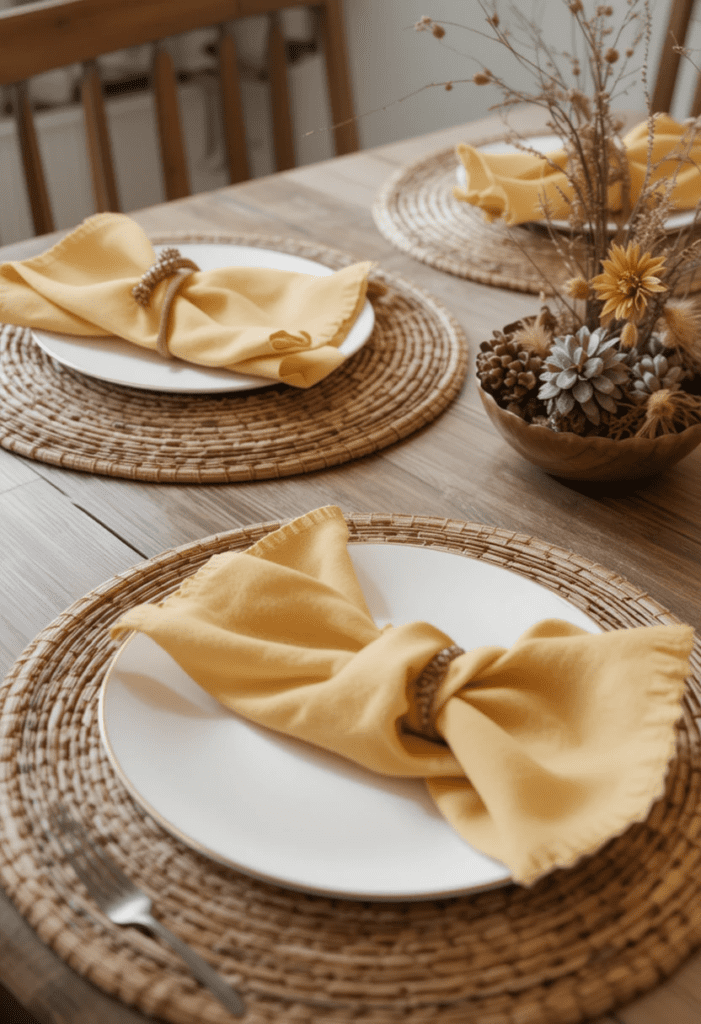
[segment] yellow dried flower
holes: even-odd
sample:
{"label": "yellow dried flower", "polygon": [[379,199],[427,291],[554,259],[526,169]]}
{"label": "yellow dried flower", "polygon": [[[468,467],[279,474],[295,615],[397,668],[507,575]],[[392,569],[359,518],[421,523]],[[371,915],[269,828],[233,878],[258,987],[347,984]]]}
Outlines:
{"label": "yellow dried flower", "polygon": [[607,51],[605,55],[605,61],[610,64],[614,64],[619,58],[619,52],[615,48],[611,47]]}
{"label": "yellow dried flower", "polygon": [[588,282],[580,275],[567,280],[565,287],[566,292],[571,298],[583,300],[589,297],[590,291]]}
{"label": "yellow dried flower", "polygon": [[638,243],[629,243],[625,248],[613,242],[609,250],[609,259],[601,261],[604,271],[592,280],[591,284],[604,304],[601,315],[602,324],[613,319],[638,321],[646,311],[649,298],[654,294],[668,290],[656,275],[664,269],[665,257],[653,257],[648,251],[641,255]]}
{"label": "yellow dried flower", "polygon": [[635,324],[629,321],[624,326],[620,338],[620,343],[623,348],[631,349],[636,345],[638,338],[638,330]]}
{"label": "yellow dried flower", "polygon": [[441,25],[437,24],[433,24],[431,29],[432,33],[435,37],[440,39],[445,36],[445,29]]}
{"label": "yellow dried flower", "polygon": [[552,341],[552,333],[545,328],[537,319],[535,322],[524,326],[514,333],[513,340],[519,347],[533,354],[544,358],[549,352]]}
{"label": "yellow dried flower", "polygon": [[491,73],[485,69],[485,70],[481,72],[477,72],[473,77],[473,82],[477,85],[485,85],[490,83],[491,77]]}
{"label": "yellow dried flower", "polygon": [[570,12],[576,15],[577,14],[583,11],[583,5],[581,0],[573,0],[569,5]]}
{"label": "yellow dried flower", "polygon": [[663,310],[659,328],[662,340],[665,346],[669,348],[680,348],[691,353],[695,348],[701,357],[701,309],[691,300],[670,300],[665,305]]}
{"label": "yellow dried flower", "polygon": [[597,16],[613,16],[613,7],[606,5],[607,6],[602,5],[602,6],[597,7],[596,12]]}
{"label": "yellow dried flower", "polygon": [[451,91],[453,88],[453,83],[448,81],[445,85],[445,91]]}
{"label": "yellow dried flower", "polygon": [[626,57],[629,58],[633,57],[634,53],[634,51],[631,47],[626,50]]}
{"label": "yellow dried flower", "polygon": [[414,28],[417,31],[425,31],[427,27],[431,25],[432,19],[427,15],[422,15],[420,19],[415,23]]}
{"label": "yellow dried flower", "polygon": [[495,12],[492,16],[488,17],[487,20],[489,24],[496,28],[499,25],[500,21],[498,14]]}

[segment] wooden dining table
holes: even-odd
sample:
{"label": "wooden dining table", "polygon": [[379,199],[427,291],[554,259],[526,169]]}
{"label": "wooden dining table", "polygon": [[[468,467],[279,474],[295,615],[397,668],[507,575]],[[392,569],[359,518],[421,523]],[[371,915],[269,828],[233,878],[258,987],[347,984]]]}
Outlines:
{"label": "wooden dining table", "polygon": [[[634,485],[579,483],[555,479],[524,460],[497,435],[480,404],[474,372],[475,353],[494,328],[539,309],[539,297],[480,284],[438,271],[395,249],[377,230],[370,210],[379,188],[398,167],[444,146],[489,135],[498,125],[490,118],[138,211],[132,215],[151,234],[174,230],[248,232],[308,240],[338,248],[409,280],[437,298],[463,326],[470,347],[470,370],[460,395],[433,423],[380,452],[333,468],[281,479],[206,485],[145,483],[67,470],[0,450],[0,666],[3,676],[33,637],[71,603],[113,575],[176,545],[241,526],[292,517],[326,504],[338,504],[345,513],[403,513],[465,520],[531,535],[600,563],[645,591],[682,620],[696,627],[701,619],[701,447],[659,477]],[[94,987],[41,942],[7,897],[0,894],[0,983],[42,1024],[143,1024],[145,1017]],[[597,1024],[697,1024],[701,1018],[701,954],[697,953],[657,988]],[[26,258],[46,249],[60,233],[0,247],[1,260]],[[538,127],[538,114],[528,114],[528,127]]]}

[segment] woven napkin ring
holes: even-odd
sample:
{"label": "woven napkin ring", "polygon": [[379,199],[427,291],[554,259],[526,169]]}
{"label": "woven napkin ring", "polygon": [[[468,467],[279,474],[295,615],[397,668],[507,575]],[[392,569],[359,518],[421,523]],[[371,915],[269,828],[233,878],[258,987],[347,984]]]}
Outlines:
{"label": "woven napkin ring", "polygon": [[163,280],[172,277],[165,294],[161,314],[157,339],[157,350],[162,357],[171,358],[167,343],[167,329],[170,310],[176,294],[184,279],[192,273],[201,270],[194,261],[182,256],[179,250],[173,246],[162,250],[157,260],[141,277],[131,292],[137,303],[145,307],[149,305],[153,289]]}
{"label": "woven napkin ring", "polygon": [[464,649],[457,645],[453,645],[438,652],[423,670],[414,685],[414,701],[418,712],[420,723],[420,731],[423,736],[432,739],[442,739],[433,727],[431,711],[434,697],[444,678],[451,662],[457,657],[465,653]]}

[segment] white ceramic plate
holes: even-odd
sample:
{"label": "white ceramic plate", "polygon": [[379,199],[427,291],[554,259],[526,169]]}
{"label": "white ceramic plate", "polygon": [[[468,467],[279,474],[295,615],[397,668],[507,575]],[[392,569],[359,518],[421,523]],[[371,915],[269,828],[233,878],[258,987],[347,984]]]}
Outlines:
{"label": "white ceramic plate", "polygon": [[[143,634],[132,634],[117,654],[102,686],[99,717],[102,738],[110,759],[132,796],[169,831],[202,853],[247,873],[287,887],[353,898],[381,900],[431,898],[496,886],[509,880],[508,869],[468,846],[438,813],[421,780],[397,780],[379,776],[340,757],[248,723],[227,710],[190,679],[164,651]],[[550,590],[505,569],[439,550],[398,544],[351,544],[350,555],[373,617],[379,626],[422,620],[436,624],[466,649],[485,644],[511,645],[526,628],[545,617],[562,618],[592,632],[601,632],[590,618]]]}
{"label": "white ceramic plate", "polygon": [[[543,135],[523,139],[524,144],[541,153],[546,154],[560,148],[561,141],[556,135]],[[665,222],[667,230],[672,231],[679,230],[693,223],[695,210],[683,210],[671,215]],[[518,148],[512,144],[505,141],[498,141],[478,147],[482,153],[505,154],[519,152]],[[466,171],[464,165],[459,161],[456,171],[458,183],[464,187],[466,183]],[[569,223],[565,220],[554,220],[550,222],[556,230],[565,231],[570,231]],[[612,221],[608,226],[609,232],[613,234],[619,229]],[[545,219],[534,222],[542,224],[546,223]]]}
{"label": "white ceramic plate", "polygon": [[[32,335],[41,348],[63,365],[95,378],[140,389],[185,393],[210,393],[252,390],[270,385],[275,382],[263,378],[234,373],[224,369],[207,369],[175,359],[163,359],[159,354],[115,337],[79,337],[34,329]],[[177,245],[182,255],[195,261],[203,271],[231,266],[260,266],[321,276],[333,274],[330,268],[309,259],[276,251],[228,244],[201,243]],[[359,316],[339,350],[347,357],[358,351],[371,335],[374,324],[374,309],[367,299]],[[165,246],[155,246],[156,253],[160,252]]]}

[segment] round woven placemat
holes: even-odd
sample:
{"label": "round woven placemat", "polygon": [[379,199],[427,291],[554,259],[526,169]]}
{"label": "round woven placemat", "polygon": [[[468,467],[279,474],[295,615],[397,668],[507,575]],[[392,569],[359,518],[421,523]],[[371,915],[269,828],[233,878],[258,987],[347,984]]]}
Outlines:
{"label": "round woven placemat", "polygon": [[[121,574],[77,602],[41,633],[20,658],[0,689],[0,883],[41,938],[76,970],[119,999],[175,1024],[223,1024],[230,1019],[220,1005],[193,981],[170,950],[132,928],[118,928],[101,916],[42,829],[49,804],[59,799],[155,901],[160,917],[215,965],[246,997],[249,1024],[351,1024],[572,1024],[596,1017],[658,984],[701,942],[701,843],[700,648],[693,650],[693,669],[666,792],[648,818],[572,869],[555,872],[528,890],[515,885],[449,900],[390,904],[338,900],[278,889],[210,861],[166,833],[131,800],[110,766],[99,740],[97,706],[101,679],[117,646],[107,637],[110,624],[133,603],[160,600],[214,553],[248,547],[280,523],[269,523],[229,532],[168,552]],[[348,517],[352,540],[436,547],[500,565],[556,591],[607,628],[677,621],[647,594],[586,559],[534,539],[493,528],[436,518],[373,515]]]}
{"label": "round woven placemat", "polygon": [[[556,231],[552,237],[546,226],[535,223],[511,227],[500,221],[488,223],[480,210],[454,198],[453,187],[457,184],[456,171],[459,161],[452,147],[431,154],[401,168],[390,177],[380,191],[373,206],[373,215],[378,229],[396,247],[423,262],[454,275],[486,284],[529,293],[551,293],[554,286],[563,285],[571,275],[562,254],[566,251],[566,236]],[[503,133],[475,140],[472,145],[476,147],[504,138]],[[701,275],[695,275],[690,291],[701,290]]]}
{"label": "round woven placemat", "polygon": [[[433,421],[456,396],[465,378],[468,348],[461,327],[439,303],[409,282],[375,269],[371,278],[387,286],[389,292],[375,303],[376,324],[370,341],[333,373],[308,391],[277,385],[247,393],[223,395],[177,395],[135,389],[103,382],[61,366],[32,342],[29,330],[6,326],[0,333],[0,445],[20,455],[70,469],[152,482],[211,483],[283,477],[331,467],[382,449]],[[337,270],[356,261],[350,255],[305,241],[245,235],[180,232],[153,237],[157,243],[220,242],[268,248],[316,260]]]}

